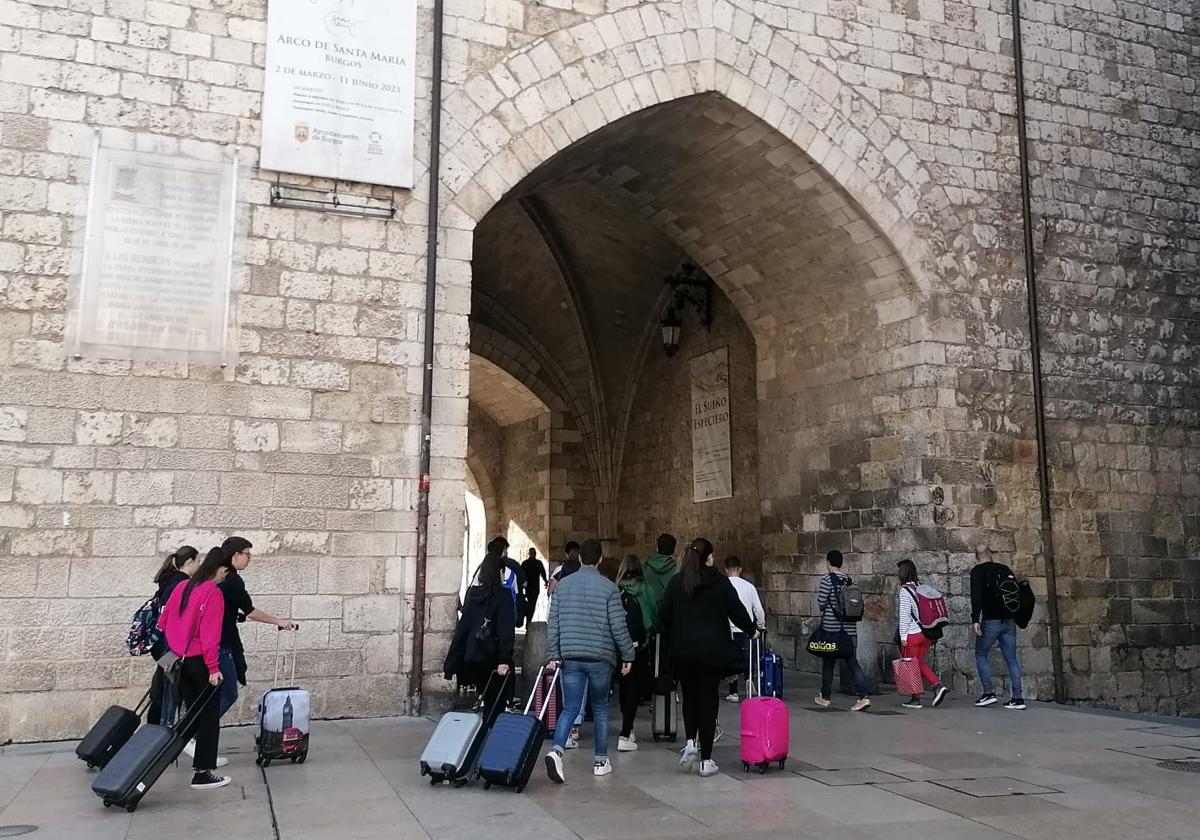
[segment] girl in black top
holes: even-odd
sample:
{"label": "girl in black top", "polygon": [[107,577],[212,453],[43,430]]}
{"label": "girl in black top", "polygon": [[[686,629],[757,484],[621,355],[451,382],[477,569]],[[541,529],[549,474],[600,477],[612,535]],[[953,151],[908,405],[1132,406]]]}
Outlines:
{"label": "girl in black top", "polygon": [[[160,610],[166,603],[175,587],[181,583],[187,581],[200,562],[197,549],[189,545],[184,545],[167,556],[153,579],[157,587],[156,596]],[[179,705],[178,689],[165,679],[161,668],[155,667],[150,690],[150,705],[147,711],[147,724],[172,723]],[[151,649],[151,656],[156,659],[164,652],[166,645],[165,639],[161,639]]]}
{"label": "girl in black top", "polygon": [[696,538],[684,553],[679,572],[668,584],[659,614],[674,674],[680,684],[687,742],[682,751],[680,766],[690,770],[699,758],[701,777],[713,776],[720,770],[711,758],[719,708],[721,679],[745,669],[740,653],[730,634],[730,621],[752,639],[758,630],[728,578],[713,567],[714,548],[706,538]]}
{"label": "girl in black top", "polygon": [[508,679],[493,682],[493,692],[503,687],[503,704],[493,704],[493,696],[484,698],[484,709],[505,707],[512,696],[516,613],[512,592],[501,583],[503,559],[496,552],[488,552],[480,566],[473,585],[466,592],[460,616],[443,668],[445,679],[457,678],[458,686],[471,685],[482,691],[493,671]]}

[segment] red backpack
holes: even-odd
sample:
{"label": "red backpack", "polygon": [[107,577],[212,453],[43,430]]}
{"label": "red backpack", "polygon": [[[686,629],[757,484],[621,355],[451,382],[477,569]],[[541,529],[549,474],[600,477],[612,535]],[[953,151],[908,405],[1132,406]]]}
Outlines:
{"label": "red backpack", "polygon": [[944,595],[937,589],[927,584],[905,584],[905,587],[913,597],[917,606],[917,617],[923,633],[928,637],[934,639],[940,639],[943,634],[943,628],[950,622],[948,610]]}

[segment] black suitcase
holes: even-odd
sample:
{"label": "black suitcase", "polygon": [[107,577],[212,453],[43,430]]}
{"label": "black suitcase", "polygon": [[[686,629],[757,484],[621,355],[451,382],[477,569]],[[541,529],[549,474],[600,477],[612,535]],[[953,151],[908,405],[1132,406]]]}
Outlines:
{"label": "black suitcase", "polygon": [[201,696],[198,702],[186,712],[174,727],[149,724],[137,730],[124,746],[120,748],[94,780],[92,789],[102,800],[105,807],[117,805],[132,813],[149,790],[167,768],[177,760],[192,733],[199,711],[216,693],[218,687],[210,686]]}
{"label": "black suitcase", "polygon": [[677,729],[678,711],[673,678],[670,677],[664,662],[664,656],[662,651],[664,636],[659,634],[655,646],[654,675],[654,693],[651,700],[652,736],[654,741],[667,740],[673,743],[677,738]]}
{"label": "black suitcase", "polygon": [[113,756],[130,738],[135,732],[140,724],[141,718],[149,705],[150,691],[147,692],[134,710],[116,705],[111,706],[101,717],[78,744],[76,750],[77,757],[86,762],[89,769],[105,767]]}
{"label": "black suitcase", "polygon": [[[538,753],[543,741],[544,725],[543,719],[549,699],[557,684],[558,672],[556,671],[547,696],[538,712],[530,712],[534,702],[534,694],[530,695],[523,714],[513,713],[504,713],[499,716],[486,736],[478,759],[478,776],[484,780],[485,790],[494,785],[513,788],[517,793],[521,793],[529,780],[538,758]],[[535,689],[540,682],[545,669],[541,669],[535,681]]]}

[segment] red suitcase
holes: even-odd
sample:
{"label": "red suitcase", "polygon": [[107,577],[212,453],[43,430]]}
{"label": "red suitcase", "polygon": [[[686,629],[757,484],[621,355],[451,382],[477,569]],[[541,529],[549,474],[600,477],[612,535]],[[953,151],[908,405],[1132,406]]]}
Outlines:
{"label": "red suitcase", "polygon": [[[553,738],[562,704],[562,691],[555,672],[547,672],[542,668],[535,683],[533,699],[533,707],[540,710],[545,704],[545,711],[543,717],[546,738]],[[547,690],[551,692],[549,702],[545,703]]]}
{"label": "red suitcase", "polygon": [[[789,752],[790,728],[788,711],[783,701],[775,697],[761,696],[761,670],[755,668],[754,663],[761,662],[761,657],[754,656],[754,644],[751,648],[751,678],[747,682],[748,697],[740,705],[741,758],[744,770],[748,772],[752,766],[757,767],[760,774],[765,773],[769,763],[778,762],[780,769],[784,767]],[[760,696],[753,696],[756,689]]]}

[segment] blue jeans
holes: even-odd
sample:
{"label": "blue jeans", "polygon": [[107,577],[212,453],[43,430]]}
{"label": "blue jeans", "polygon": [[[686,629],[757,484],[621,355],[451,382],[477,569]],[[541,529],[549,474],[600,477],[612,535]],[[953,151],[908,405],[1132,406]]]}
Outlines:
{"label": "blue jeans", "polygon": [[561,665],[560,679],[563,690],[563,706],[557,724],[554,737],[554,746],[560,750],[564,749],[577,715],[581,713],[586,695],[592,706],[594,719],[593,734],[595,759],[605,759],[608,753],[609,717],[609,695],[614,667],[606,662],[592,661],[564,660]]}
{"label": "blue jeans", "polygon": [[981,621],[982,635],[976,637],[975,642],[976,663],[982,686],[982,693],[993,693],[993,683],[988,660],[988,655],[992,647],[998,642],[1009,673],[1013,698],[1023,698],[1021,669],[1017,656],[1017,629],[1014,620],[992,620]]}
{"label": "blue jeans", "polygon": [[219,692],[219,717],[223,717],[230,708],[236,703],[238,696],[238,688],[237,673],[232,650],[223,646],[220,650],[219,665],[222,681]]}

